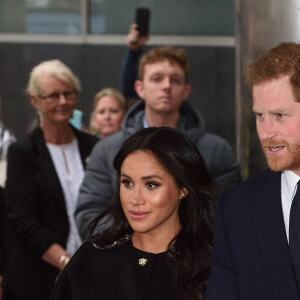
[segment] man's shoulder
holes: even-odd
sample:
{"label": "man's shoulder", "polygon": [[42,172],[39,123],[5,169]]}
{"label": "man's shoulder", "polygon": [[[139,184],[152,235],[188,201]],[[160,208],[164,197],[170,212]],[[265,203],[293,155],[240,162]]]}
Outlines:
{"label": "man's shoulder", "polygon": [[225,198],[234,198],[234,196],[242,195],[245,197],[251,196],[251,197],[260,190],[277,183],[280,184],[280,180],[281,174],[280,172],[273,172],[268,168],[244,180],[238,184],[230,188],[225,192],[221,195]]}
{"label": "man's shoulder", "polygon": [[113,134],[97,142],[92,151],[91,156],[91,160],[96,159],[101,157],[103,159],[108,162],[112,162],[115,156],[121,147],[121,146],[126,139],[130,136],[129,134],[125,134],[122,130],[118,132]]}
{"label": "man's shoulder", "polygon": [[123,131],[119,131],[105,138],[98,141],[95,147],[102,149],[114,149],[119,148],[122,144],[129,136],[129,135],[127,136]]}

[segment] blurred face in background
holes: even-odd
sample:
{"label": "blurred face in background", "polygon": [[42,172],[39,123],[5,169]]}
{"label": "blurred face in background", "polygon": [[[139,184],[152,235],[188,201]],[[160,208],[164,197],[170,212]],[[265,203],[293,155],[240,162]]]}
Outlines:
{"label": "blurred face in background", "polygon": [[120,130],[124,114],[124,110],[120,106],[118,102],[114,97],[106,95],[99,99],[94,111],[93,116],[93,125],[98,131],[101,138],[104,138]]}
{"label": "blurred face in background", "polygon": [[31,101],[35,108],[40,112],[42,119],[42,123],[47,121],[47,124],[67,123],[72,116],[75,106],[75,102],[77,94],[68,84],[53,76],[45,74],[39,79],[39,84],[41,91],[39,95],[30,95]]}
{"label": "blurred face in background", "polygon": [[145,65],[144,70],[144,76],[142,80],[136,81],[135,86],[137,92],[140,97],[145,100],[146,110],[149,111],[161,114],[171,114],[178,111],[183,102],[187,99],[190,93],[191,89],[190,85],[186,84],[185,74],[183,68],[176,63],[172,63],[167,60],[164,60]]}

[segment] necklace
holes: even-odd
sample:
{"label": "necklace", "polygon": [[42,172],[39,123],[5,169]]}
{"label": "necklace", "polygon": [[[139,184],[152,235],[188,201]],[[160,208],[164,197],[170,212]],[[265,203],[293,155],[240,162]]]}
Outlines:
{"label": "necklace", "polygon": [[63,157],[67,173],[70,174],[70,170],[68,162],[64,148],[64,146],[61,146]]}

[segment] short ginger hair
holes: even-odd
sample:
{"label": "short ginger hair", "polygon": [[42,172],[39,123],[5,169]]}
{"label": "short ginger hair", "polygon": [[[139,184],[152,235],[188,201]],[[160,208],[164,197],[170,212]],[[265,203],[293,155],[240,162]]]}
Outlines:
{"label": "short ginger hair", "polygon": [[284,76],[289,76],[292,89],[294,95],[297,102],[300,102],[300,44],[291,42],[289,43],[282,43],[275,47],[267,51],[262,54],[251,64],[247,68],[247,80],[251,94],[254,86],[265,83],[269,81],[277,79]]}
{"label": "short ginger hair", "polygon": [[167,47],[160,47],[154,48],[141,57],[139,68],[139,79],[143,81],[145,71],[145,67],[146,65],[158,62],[167,60],[170,64],[177,64],[183,69],[186,83],[188,82],[188,77],[189,65],[187,57],[184,49],[175,48],[170,46],[165,46]]}

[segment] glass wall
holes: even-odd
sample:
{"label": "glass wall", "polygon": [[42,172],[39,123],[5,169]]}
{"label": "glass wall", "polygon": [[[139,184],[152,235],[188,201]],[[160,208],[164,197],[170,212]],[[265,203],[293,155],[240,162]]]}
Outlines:
{"label": "glass wall", "polygon": [[140,7],[149,8],[151,12],[150,30],[151,36],[144,51],[157,46],[170,45],[185,49],[190,63],[190,82],[192,86],[192,92],[188,100],[193,105],[198,108],[206,121],[207,129],[227,139],[235,150],[234,63],[235,59],[234,26],[235,15],[234,8],[234,0],[102,0],[0,0],[0,97],[2,101],[2,116],[5,125],[12,129],[17,136],[21,136],[28,132],[36,120],[35,110],[31,106],[28,96],[24,93],[31,68],[44,60],[56,58],[66,63],[81,80],[83,89],[77,104],[78,109],[82,110],[84,124],[88,127],[94,93],[105,87],[119,87],[119,77],[122,61],[127,49],[126,44],[126,35],[135,18],[135,8]]}
{"label": "glass wall", "polygon": [[151,12],[150,30],[152,34],[169,35],[234,35],[234,0],[166,0],[161,1],[153,0],[128,1],[120,0],[90,0],[90,33],[127,33],[128,25],[134,22],[135,18],[135,9],[138,7],[149,8]]}
{"label": "glass wall", "polygon": [[0,0],[0,32],[5,33],[17,33],[66,34],[70,35],[77,34],[84,34],[85,27],[83,23],[87,24],[87,33],[96,34],[126,34],[128,30],[129,24],[134,22],[136,7],[143,7],[149,8],[151,12],[150,32],[153,34],[166,35],[234,35],[234,0],[165,0],[161,1],[155,0],[92,0],[88,1],[84,0],[10,0]]}
{"label": "glass wall", "polygon": [[0,0],[0,32],[13,33],[24,33],[57,34],[82,34],[81,0],[66,0],[62,1],[56,0],[27,0],[23,1],[17,0]]}

